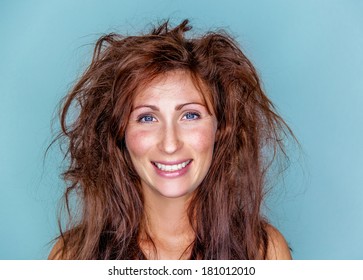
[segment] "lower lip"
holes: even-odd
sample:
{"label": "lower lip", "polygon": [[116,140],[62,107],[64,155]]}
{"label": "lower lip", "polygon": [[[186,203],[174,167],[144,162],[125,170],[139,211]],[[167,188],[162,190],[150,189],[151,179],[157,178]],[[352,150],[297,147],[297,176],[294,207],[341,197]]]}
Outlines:
{"label": "lower lip", "polygon": [[175,178],[181,176],[182,176],[188,171],[191,164],[192,164],[192,160],[190,163],[183,168],[179,170],[173,171],[165,171],[161,170],[158,168],[152,163],[152,164],[156,171],[158,175],[163,176],[161,177],[171,178]]}

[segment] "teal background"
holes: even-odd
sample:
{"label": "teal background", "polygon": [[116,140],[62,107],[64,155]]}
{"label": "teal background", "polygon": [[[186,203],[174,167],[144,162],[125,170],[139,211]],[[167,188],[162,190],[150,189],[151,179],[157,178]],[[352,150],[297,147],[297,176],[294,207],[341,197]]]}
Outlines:
{"label": "teal background", "polygon": [[224,28],[235,36],[260,73],[266,91],[301,142],[302,149],[291,148],[291,167],[270,198],[268,215],[284,235],[293,249],[294,259],[363,259],[363,64],[363,2],[358,0],[332,1],[315,0],[295,1],[236,1],[195,1],[143,0],[121,1],[22,1],[0,0],[0,259],[45,259],[51,247],[47,243],[57,235],[56,211],[58,202],[64,183],[59,179],[61,156],[56,144],[43,161],[45,150],[58,128],[57,122],[50,128],[58,103],[90,60],[92,45],[101,34],[114,31],[133,34],[141,30],[147,31],[151,24],[169,17],[175,24],[187,17],[198,32],[219,27]]}

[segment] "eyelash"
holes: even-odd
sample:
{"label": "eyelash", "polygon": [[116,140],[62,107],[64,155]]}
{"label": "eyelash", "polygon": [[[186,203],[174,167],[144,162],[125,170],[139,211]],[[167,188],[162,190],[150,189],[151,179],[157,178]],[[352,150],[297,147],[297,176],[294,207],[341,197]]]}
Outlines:
{"label": "eyelash", "polygon": [[199,119],[201,115],[199,113],[195,112],[186,112],[183,117],[183,118],[187,115],[192,115],[197,116],[197,118],[187,119],[190,120],[194,120]]}
{"label": "eyelash", "polygon": [[[145,121],[145,118],[150,118],[155,119],[155,117],[154,117],[150,114],[143,114],[145,115],[141,115],[137,118],[137,122],[142,123],[149,123],[154,121]],[[183,120],[185,116],[190,115],[196,116],[196,117],[189,119],[186,120],[196,120],[200,118],[202,116],[199,113],[190,111],[191,112],[186,112],[183,117]]]}
{"label": "eyelash", "polygon": [[147,117],[151,117],[151,118],[155,119],[152,115],[146,114],[147,115],[142,115],[137,118],[137,122],[142,123],[148,123],[151,121],[146,121],[144,120],[143,122],[143,119]]}

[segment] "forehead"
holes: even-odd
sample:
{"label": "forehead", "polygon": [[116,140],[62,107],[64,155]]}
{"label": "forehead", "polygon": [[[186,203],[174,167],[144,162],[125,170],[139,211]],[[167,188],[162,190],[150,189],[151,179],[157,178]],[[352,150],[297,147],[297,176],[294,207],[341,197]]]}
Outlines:
{"label": "forehead", "polygon": [[136,92],[133,101],[133,107],[137,106],[146,101],[152,101],[156,102],[159,100],[167,98],[174,101],[193,101],[202,103],[207,105],[208,108],[211,108],[210,95],[206,86],[199,80],[187,71],[181,70],[175,70],[157,76],[149,82],[139,88]]}

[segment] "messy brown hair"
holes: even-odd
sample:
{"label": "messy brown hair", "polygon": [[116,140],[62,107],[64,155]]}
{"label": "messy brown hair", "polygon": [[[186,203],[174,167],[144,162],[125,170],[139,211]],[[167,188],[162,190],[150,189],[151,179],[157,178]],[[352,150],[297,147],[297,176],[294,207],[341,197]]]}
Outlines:
{"label": "messy brown hair", "polygon": [[[188,209],[188,218],[196,236],[190,247],[189,259],[265,259],[268,246],[267,222],[260,212],[265,192],[267,172],[278,152],[284,152],[283,136],[291,132],[261,88],[260,80],[254,67],[241,50],[235,40],[224,31],[212,32],[189,38],[185,35],[191,28],[187,19],[180,24],[171,30],[168,20],[155,28],[148,34],[136,36],[123,36],[116,34],[109,34],[101,37],[96,44],[91,64],[64,100],[60,114],[62,132],[60,136],[66,139],[68,166],[63,175],[67,185],[64,197],[69,216],[68,224],[61,226],[61,258],[72,259],[146,259],[140,244],[140,236],[146,234],[153,243],[143,225],[144,217],[143,195],[140,186],[140,179],[133,166],[125,144],[125,132],[131,111],[134,94],[141,86],[145,86],[157,76],[176,70],[188,71],[200,87],[208,87],[208,95],[218,122],[218,136],[215,143],[213,157],[210,169],[200,186],[196,189]],[[76,204],[72,199],[76,196]]]}

